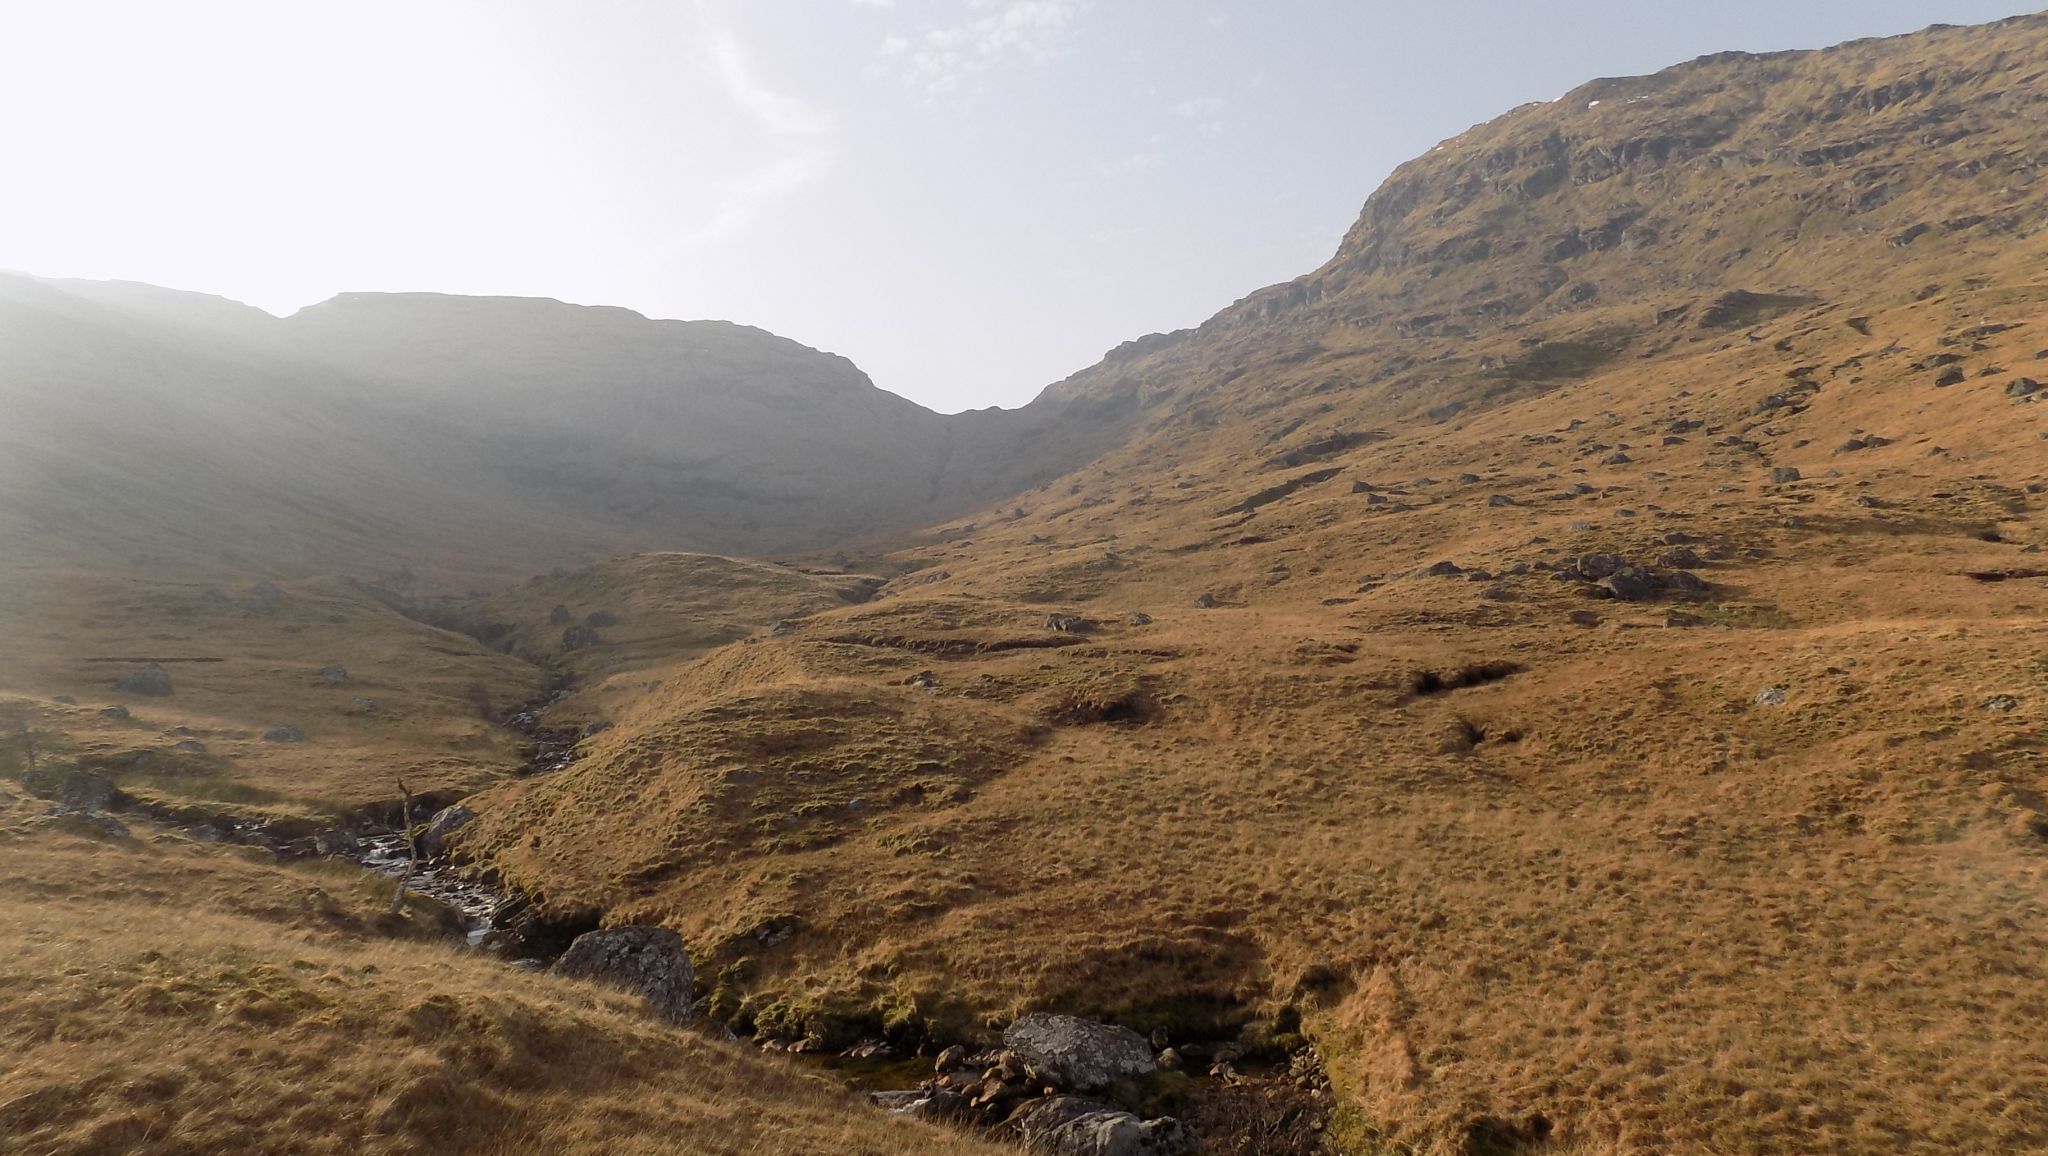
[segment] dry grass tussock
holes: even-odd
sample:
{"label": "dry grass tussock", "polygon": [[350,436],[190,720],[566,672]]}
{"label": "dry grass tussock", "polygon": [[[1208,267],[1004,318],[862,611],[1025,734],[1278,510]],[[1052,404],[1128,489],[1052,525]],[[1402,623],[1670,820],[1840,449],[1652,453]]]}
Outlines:
{"label": "dry grass tussock", "polygon": [[0,828],[0,934],[10,946],[0,978],[0,1149],[31,1154],[318,1153],[700,1152],[752,1156],[793,1153],[994,1152],[966,1138],[881,1116],[831,1086],[740,1048],[658,1024],[631,998],[510,968],[433,941],[430,913],[387,920],[359,872],[274,866],[238,852],[166,838],[119,845],[37,830],[14,809]]}

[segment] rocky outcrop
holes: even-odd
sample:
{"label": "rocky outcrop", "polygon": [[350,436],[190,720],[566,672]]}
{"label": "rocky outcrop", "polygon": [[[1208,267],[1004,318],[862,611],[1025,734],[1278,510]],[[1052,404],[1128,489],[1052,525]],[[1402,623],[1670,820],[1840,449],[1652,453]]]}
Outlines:
{"label": "rocky outcrop", "polygon": [[589,932],[578,937],[550,970],[552,974],[602,983],[642,994],[657,1013],[673,1023],[686,1023],[694,1017],[694,976],[688,954],[680,937],[673,931],[662,927],[630,926]]}

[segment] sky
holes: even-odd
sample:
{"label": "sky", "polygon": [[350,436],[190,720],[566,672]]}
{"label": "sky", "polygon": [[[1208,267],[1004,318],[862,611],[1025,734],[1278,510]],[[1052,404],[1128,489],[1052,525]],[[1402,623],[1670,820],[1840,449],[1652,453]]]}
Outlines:
{"label": "sky", "polygon": [[1250,291],[1310,271],[1329,257],[1369,193],[1395,166],[1477,123],[1597,77],[1644,73],[1709,52],[1804,47],[2026,12],[2019,0],[1431,0],[268,0],[0,0],[0,267],[46,275],[129,279],[229,296],[281,315],[347,290],[525,295],[630,307],[651,316],[742,321],[851,358],[881,386],[941,411],[1021,403],[1130,337],[1197,324]]}

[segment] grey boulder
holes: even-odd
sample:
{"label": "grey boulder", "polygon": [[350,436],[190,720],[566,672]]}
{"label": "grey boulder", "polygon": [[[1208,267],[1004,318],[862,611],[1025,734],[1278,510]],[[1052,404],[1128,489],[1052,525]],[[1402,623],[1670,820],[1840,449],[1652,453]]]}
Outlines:
{"label": "grey boulder", "polygon": [[550,969],[552,974],[605,984],[642,994],[656,1012],[672,1023],[688,1022],[694,1015],[693,970],[682,940],[674,931],[661,927],[629,926],[590,932],[576,938],[568,949]]}
{"label": "grey boulder", "polygon": [[421,854],[431,857],[438,856],[446,852],[448,836],[468,825],[477,817],[467,805],[455,804],[435,813],[419,837],[417,843]]}
{"label": "grey boulder", "polygon": [[1003,1034],[1004,1045],[1059,1086],[1083,1092],[1106,1088],[1119,1080],[1147,1075],[1157,1067],[1149,1041],[1130,1029],[1059,1014],[1035,1013],[1018,1018]]}
{"label": "grey boulder", "polygon": [[1197,1150],[1194,1136],[1179,1120],[1169,1117],[1145,1121],[1128,1112],[1075,1096],[1052,1096],[1028,1102],[1015,1113],[1011,1122],[1022,1141],[1030,1150],[1064,1156],[1184,1156]]}

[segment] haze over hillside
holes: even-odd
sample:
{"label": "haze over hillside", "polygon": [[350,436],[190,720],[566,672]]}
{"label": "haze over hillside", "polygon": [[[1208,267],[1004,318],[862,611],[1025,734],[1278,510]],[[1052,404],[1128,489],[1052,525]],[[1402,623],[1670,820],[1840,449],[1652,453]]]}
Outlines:
{"label": "haze over hillside", "polygon": [[[600,1151],[676,1134],[710,1152],[1043,1149],[1281,1156],[2048,1150],[2048,740],[2048,14],[1789,54],[1720,54],[1509,111],[1398,169],[1325,265],[1182,331],[1134,338],[1017,411],[938,416],[879,389],[847,361],[754,328],[517,298],[351,293],[287,318],[151,286],[0,278],[0,725],[0,837],[17,884],[0,913],[32,948],[0,982],[0,1120],[40,1152],[171,1151],[178,1143],[336,1151]],[[256,1119],[173,1073],[248,1042],[262,1061],[207,1080],[293,1109]],[[854,1098],[800,1077],[793,1064],[882,1096]]]}
{"label": "haze over hillside", "polygon": [[498,580],[637,547],[665,546],[764,554],[839,545],[950,514],[1043,480],[1086,458],[1115,432],[1106,407],[1051,404],[942,417],[877,388],[852,363],[753,328],[721,322],[651,321],[627,310],[570,306],[556,301],[365,293],[345,295],[281,319],[216,298],[137,285],[0,277],[0,402],[9,412],[0,517],[20,555],[296,573],[327,571],[369,576],[407,567]]}

